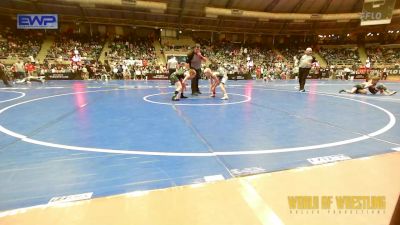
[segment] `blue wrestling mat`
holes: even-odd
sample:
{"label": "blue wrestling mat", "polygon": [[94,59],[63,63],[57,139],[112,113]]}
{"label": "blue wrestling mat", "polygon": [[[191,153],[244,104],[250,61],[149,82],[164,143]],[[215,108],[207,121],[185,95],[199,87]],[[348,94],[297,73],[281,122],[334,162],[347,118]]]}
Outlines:
{"label": "blue wrestling mat", "polygon": [[[350,89],[354,83],[347,81],[322,81],[308,80],[306,86],[307,92],[301,93],[296,90],[297,81],[275,81],[267,83],[260,81],[229,81],[227,88],[230,100],[220,100],[221,93],[217,93],[217,98],[210,98],[206,81],[200,81],[203,95],[193,96],[187,93],[188,98],[172,103],[171,98],[174,89],[167,82],[123,81],[110,81],[106,83],[94,81],[51,81],[45,84],[18,85],[13,88],[0,88],[0,211],[43,204],[47,204],[53,197],[90,193],[95,197],[205,182],[211,179],[228,179],[233,177],[309,166],[332,161],[363,157],[399,150],[400,146],[400,95],[389,96],[337,94],[340,89]],[[385,82],[389,89],[400,90],[400,83]]]}

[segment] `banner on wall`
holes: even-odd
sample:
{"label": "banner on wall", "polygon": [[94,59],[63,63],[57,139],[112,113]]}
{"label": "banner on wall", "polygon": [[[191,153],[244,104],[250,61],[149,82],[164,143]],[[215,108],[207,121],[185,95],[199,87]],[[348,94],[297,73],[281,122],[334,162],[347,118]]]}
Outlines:
{"label": "banner on wall", "polygon": [[17,28],[20,29],[58,29],[58,15],[56,14],[18,14],[17,17]]}
{"label": "banner on wall", "polygon": [[395,4],[396,0],[364,0],[363,11],[362,10],[361,21],[361,26],[374,25],[386,24],[390,24],[391,22],[392,17]]}

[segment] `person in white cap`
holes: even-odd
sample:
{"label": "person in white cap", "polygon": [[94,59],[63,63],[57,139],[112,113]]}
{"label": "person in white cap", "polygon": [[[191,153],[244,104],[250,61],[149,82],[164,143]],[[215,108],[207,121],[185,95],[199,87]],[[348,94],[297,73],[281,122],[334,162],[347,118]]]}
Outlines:
{"label": "person in white cap", "polygon": [[306,80],[313,63],[317,61],[316,60],[311,54],[312,54],[312,50],[311,48],[307,48],[304,55],[300,58],[299,63],[299,91],[301,92],[305,92],[304,85],[305,87]]}

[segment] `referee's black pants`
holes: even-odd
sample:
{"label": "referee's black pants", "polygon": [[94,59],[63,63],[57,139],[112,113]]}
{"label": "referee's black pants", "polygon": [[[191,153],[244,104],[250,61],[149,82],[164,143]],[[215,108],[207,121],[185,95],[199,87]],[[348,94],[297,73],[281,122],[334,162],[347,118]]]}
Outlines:
{"label": "referee's black pants", "polygon": [[[198,86],[199,80],[201,77],[201,69],[195,69],[196,73],[196,75],[191,81],[191,86],[192,94],[196,94],[200,93],[199,87]],[[193,67],[192,69],[194,69]]]}
{"label": "referee's black pants", "polygon": [[306,81],[307,77],[309,74],[310,68],[299,68],[299,90],[304,90],[304,88]]}

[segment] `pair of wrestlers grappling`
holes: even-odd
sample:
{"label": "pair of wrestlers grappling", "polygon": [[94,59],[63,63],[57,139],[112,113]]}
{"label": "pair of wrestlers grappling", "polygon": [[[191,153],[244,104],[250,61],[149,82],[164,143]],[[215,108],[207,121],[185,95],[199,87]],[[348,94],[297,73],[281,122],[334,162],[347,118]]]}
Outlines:
{"label": "pair of wrestlers grappling", "polygon": [[369,79],[365,82],[358,84],[354,85],[352,89],[350,90],[340,90],[339,93],[359,94],[366,94],[369,92],[374,95],[378,93],[383,94],[381,95],[386,95],[390,96],[395,94],[398,92],[389,90],[386,86],[382,84],[378,84],[378,83],[380,79],[379,77],[374,77],[371,79]]}
{"label": "pair of wrestlers grappling", "polygon": [[[228,79],[227,73],[225,69],[219,66],[214,72],[209,68],[204,69],[204,73],[205,77],[210,81],[210,90],[211,94],[210,97],[216,97],[216,88],[219,86],[221,89],[223,95],[222,100],[228,100],[229,98],[227,94],[225,86]],[[182,94],[186,88],[186,81],[190,80],[196,77],[196,70],[192,69],[185,71],[183,67],[171,74],[170,79],[172,85],[175,85],[176,89],[172,98],[172,101],[178,101],[182,98],[187,98]]]}

